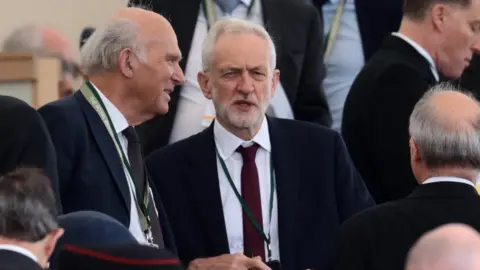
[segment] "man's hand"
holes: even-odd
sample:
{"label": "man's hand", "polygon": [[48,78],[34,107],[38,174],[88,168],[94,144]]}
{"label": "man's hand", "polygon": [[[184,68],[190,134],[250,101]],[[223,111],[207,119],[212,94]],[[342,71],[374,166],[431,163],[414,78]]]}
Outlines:
{"label": "man's hand", "polygon": [[226,254],[215,257],[206,258],[193,260],[189,265],[188,270],[250,270],[248,269],[257,270],[272,270],[262,262],[261,257],[249,258],[241,253],[237,253],[235,254]]}

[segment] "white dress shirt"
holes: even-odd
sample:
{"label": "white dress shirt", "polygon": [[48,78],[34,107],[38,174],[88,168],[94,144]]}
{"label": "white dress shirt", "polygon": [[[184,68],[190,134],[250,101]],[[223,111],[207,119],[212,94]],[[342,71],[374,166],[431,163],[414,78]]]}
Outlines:
{"label": "white dress shirt", "polygon": [[471,187],[475,187],[475,185],[470,181],[466,179],[455,177],[451,177],[444,176],[440,177],[432,177],[424,181],[422,184],[428,184],[442,182],[451,182],[467,184],[473,186]]}
{"label": "white dress shirt", "polygon": [[396,36],[402,39],[408,43],[420,54],[427,60],[430,65],[430,67],[431,71],[437,82],[439,81],[439,75],[434,61],[432,56],[422,47],[416,42],[408,37],[402,34],[397,32],[398,33],[393,33],[392,35]]}
{"label": "white dress shirt", "polygon": [[21,254],[29,258],[38,263],[38,258],[30,251],[29,250],[19,246],[4,244],[5,245],[0,245],[0,250],[6,250]]}
{"label": "white dress shirt", "polygon": [[[354,80],[360,71],[364,64],[364,55],[362,42],[357,19],[355,3],[354,0],[346,0],[337,35],[329,56],[325,58],[326,76],[323,83],[325,93],[332,116],[332,129],[340,132],[343,115],[343,110],[345,101]],[[327,36],[330,30],[334,18],[340,5],[340,0],[328,0],[322,7],[322,11],[324,19],[324,35]]]}
{"label": "white dress shirt", "polygon": [[[207,21],[202,6],[200,8],[188,57],[185,72],[185,82],[181,89],[176,113],[170,138],[170,144],[195,134],[201,131],[210,125],[212,118],[204,119],[205,115],[214,116],[215,112],[212,101],[205,98],[201,90],[197,80],[197,75],[202,69],[202,62],[201,58],[202,44],[208,32]],[[241,4],[234,9],[231,14],[223,14],[219,6],[216,4],[216,13],[219,19],[226,16],[243,19],[247,19],[255,23],[263,25],[263,19],[260,0],[256,0],[252,8],[251,15],[247,17],[248,6],[250,5],[252,0],[241,0]],[[271,101],[276,117],[282,118],[293,119],[294,117],[292,109],[281,83],[279,83],[275,95]]]}
{"label": "white dress shirt", "polygon": [[[215,143],[220,156],[225,163],[237,190],[241,193],[241,171],[243,164],[242,155],[235,150],[240,146],[249,147],[255,142],[260,146],[257,152],[255,160],[258,172],[261,198],[263,225],[264,231],[267,235],[270,229],[272,259],[279,260],[278,217],[277,201],[276,190],[274,190],[274,196],[271,221],[269,219],[270,177],[270,163],[271,147],[267,120],[264,118],[261,128],[251,141],[245,141],[237,137],[228,131],[217,121],[214,122],[214,133]],[[223,171],[220,161],[217,156],[217,163],[220,191],[230,252],[232,254],[244,251],[243,240],[243,228],[242,207]],[[267,257],[267,250],[265,244],[265,254]]]}
{"label": "white dress shirt", "polygon": [[[128,141],[126,137],[122,133],[129,125],[127,120],[114,104],[110,102],[96,86],[92,82],[92,84],[102,100],[106,108],[108,114],[111,119],[116,133],[120,141],[122,149],[126,156],[128,160]],[[145,235],[141,228],[138,211],[134,195],[136,191],[135,190],[134,182],[126,168],[123,165],[124,172],[128,183],[130,196],[130,219],[129,230],[136,239],[141,243],[148,243],[145,237]]]}

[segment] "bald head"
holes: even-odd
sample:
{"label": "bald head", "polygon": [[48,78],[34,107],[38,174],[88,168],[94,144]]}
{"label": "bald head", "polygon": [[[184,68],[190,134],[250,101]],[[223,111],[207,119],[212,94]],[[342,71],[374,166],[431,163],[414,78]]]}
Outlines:
{"label": "bald head", "polygon": [[116,66],[117,59],[121,51],[127,48],[132,49],[139,58],[146,61],[146,52],[151,44],[173,39],[175,44],[177,44],[176,35],[171,25],[166,18],[161,15],[151,11],[135,7],[125,7],[114,12],[104,25],[96,29],[81,49],[81,59],[84,72],[88,75],[100,71],[110,70]]}
{"label": "bald head", "polygon": [[470,93],[463,93],[450,84],[440,84],[430,89],[416,104],[410,117],[409,131],[411,139],[410,144],[411,163],[412,169],[418,181],[421,182],[434,175],[439,176],[455,176],[474,181],[480,168],[480,105]]}
{"label": "bald head", "polygon": [[176,35],[171,25],[167,19],[161,15],[152,11],[141,8],[133,7],[126,7],[120,9],[115,12],[110,19],[113,22],[117,20],[128,20],[132,22],[137,25],[138,29],[138,33],[139,37],[143,39],[148,41],[155,40],[160,40],[166,35]]}
{"label": "bald head", "polygon": [[474,230],[468,226],[460,224],[448,224],[440,227],[423,235],[413,246],[408,255],[405,270],[480,270],[480,235]]}
{"label": "bald head", "polygon": [[477,101],[472,97],[457,91],[443,91],[434,93],[425,101],[431,104],[428,105],[433,108],[435,116],[438,120],[444,124],[446,128],[453,128],[472,129],[474,124],[475,124],[480,113],[480,108]]}

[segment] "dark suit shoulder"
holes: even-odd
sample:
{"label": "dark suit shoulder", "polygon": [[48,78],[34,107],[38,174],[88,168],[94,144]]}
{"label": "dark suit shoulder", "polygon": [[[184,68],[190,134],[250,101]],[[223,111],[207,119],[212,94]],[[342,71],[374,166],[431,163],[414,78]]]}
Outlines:
{"label": "dark suit shoulder", "polygon": [[297,143],[301,143],[303,141],[310,143],[314,142],[322,144],[324,143],[329,144],[329,140],[332,140],[339,136],[338,132],[331,129],[315,123],[303,121],[286,119],[275,118],[270,120],[273,124],[278,126],[278,127],[284,135],[288,136]]}
{"label": "dark suit shoulder", "polygon": [[63,125],[72,126],[77,122],[75,121],[70,121],[73,119],[78,119],[81,115],[81,110],[79,105],[74,96],[70,96],[60,100],[54,101],[45,105],[38,109],[38,112],[44,117],[46,122],[57,121],[62,121]]}

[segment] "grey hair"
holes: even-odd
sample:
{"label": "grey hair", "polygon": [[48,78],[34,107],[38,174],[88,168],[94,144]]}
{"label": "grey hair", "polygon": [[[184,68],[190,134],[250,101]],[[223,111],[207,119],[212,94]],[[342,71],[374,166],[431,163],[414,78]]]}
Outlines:
{"label": "grey hair", "polygon": [[213,60],[213,53],[215,45],[219,38],[224,35],[229,34],[240,34],[251,33],[256,35],[264,39],[268,42],[268,46],[270,51],[270,57],[269,62],[271,70],[275,69],[276,65],[276,51],[274,43],[271,37],[263,26],[244,20],[232,18],[227,18],[218,21],[213,25],[204,41],[202,45],[202,67],[203,71],[207,71],[211,65]]}
{"label": "grey hair", "polygon": [[430,101],[432,97],[441,92],[460,92],[477,101],[470,93],[464,92],[447,83],[441,83],[428,90],[415,106],[410,118],[409,129],[410,136],[415,140],[419,151],[426,165],[430,169],[435,169],[450,166],[480,170],[480,114],[476,116],[475,120],[471,122],[471,128],[466,128],[463,126],[464,122],[456,122],[440,119],[435,113],[435,107]]}
{"label": "grey hair", "polygon": [[83,46],[80,52],[80,60],[83,70],[86,75],[92,75],[106,71],[111,71],[118,63],[118,57],[123,49],[130,48],[139,59],[141,61],[145,61],[145,43],[140,39],[139,32],[139,26],[134,21],[127,19],[115,19],[104,26],[96,29]]}
{"label": "grey hair", "polygon": [[37,169],[27,168],[20,168],[0,178],[0,235],[6,238],[33,243],[44,239],[46,235],[59,228],[55,200],[50,184],[50,180]]}
{"label": "grey hair", "polygon": [[42,53],[46,53],[48,52],[44,45],[43,31],[42,27],[33,24],[29,24],[20,27],[11,32],[5,39],[2,45],[2,51],[7,52],[23,52]]}

